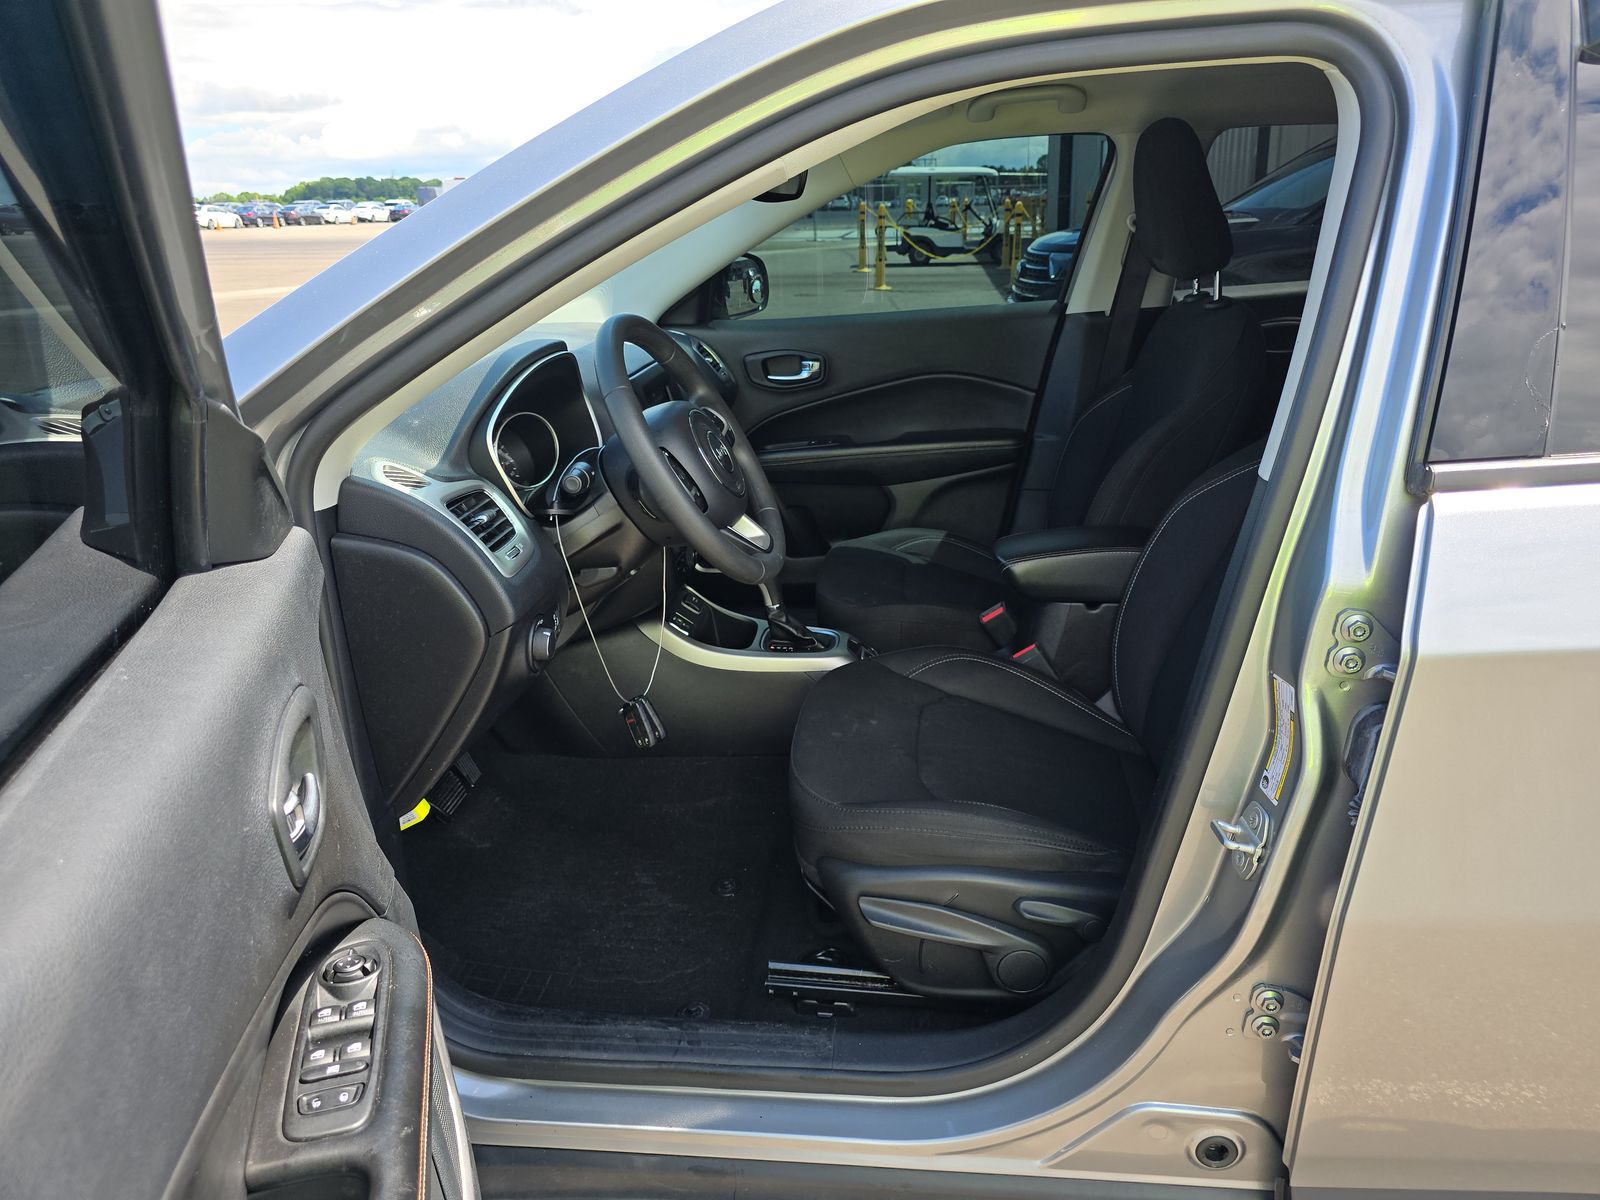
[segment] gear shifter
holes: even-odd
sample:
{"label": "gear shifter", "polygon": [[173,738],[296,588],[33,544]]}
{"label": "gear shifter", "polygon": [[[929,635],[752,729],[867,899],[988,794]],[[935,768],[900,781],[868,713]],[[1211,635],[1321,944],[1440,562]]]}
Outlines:
{"label": "gear shifter", "polygon": [[823,644],[807,627],[794,621],[789,615],[782,601],[781,593],[772,586],[761,584],[759,588],[765,607],[769,630],[766,648],[787,652],[811,652],[823,649]]}

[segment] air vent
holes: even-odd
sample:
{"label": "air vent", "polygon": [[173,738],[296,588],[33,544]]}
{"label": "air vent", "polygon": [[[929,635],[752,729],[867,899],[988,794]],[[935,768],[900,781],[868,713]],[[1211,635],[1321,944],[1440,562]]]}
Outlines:
{"label": "air vent", "polygon": [[721,358],[714,350],[698,338],[690,340],[695,351],[711,368],[718,376],[727,381],[732,381],[732,375]]}
{"label": "air vent", "polygon": [[380,468],[381,476],[391,484],[404,489],[413,490],[425,487],[429,482],[427,477],[409,468],[391,463],[383,463]]}
{"label": "air vent", "polygon": [[77,417],[60,415],[35,416],[34,421],[39,429],[52,436],[78,438],[82,435],[81,419]]}
{"label": "air vent", "polygon": [[461,523],[493,552],[497,552],[515,538],[516,530],[510,519],[495,501],[485,491],[473,491],[448,500],[448,508]]}

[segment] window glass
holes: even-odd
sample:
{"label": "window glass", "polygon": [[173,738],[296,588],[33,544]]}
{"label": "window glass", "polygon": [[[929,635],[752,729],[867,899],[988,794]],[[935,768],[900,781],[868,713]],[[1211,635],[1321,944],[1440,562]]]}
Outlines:
{"label": "window glass", "polygon": [[5,163],[0,163],[0,581],[7,577],[46,540],[68,514],[82,505],[84,494],[83,459],[80,435],[83,408],[105,397],[118,383],[90,347],[61,275],[53,267],[28,206],[19,199]]}
{"label": "window glass", "polygon": [[1600,453],[1600,59],[1581,56],[1574,70],[1571,175],[1568,193],[1571,207],[1567,249],[1567,271],[1556,351],[1556,369],[1547,454]]}
{"label": "window glass", "polygon": [[[1082,230],[1110,159],[1110,141],[1099,133],[998,139],[951,146],[902,165],[827,203],[754,248],[769,272],[769,304],[755,319],[952,308],[1032,300],[1053,300],[1061,295],[1076,260]],[[880,211],[882,227],[882,269],[878,264]]]}
{"label": "window glass", "polygon": [[1330,125],[1281,125],[1229,129],[1218,136],[1208,152],[1208,164],[1218,196],[1223,200],[1234,242],[1234,256],[1222,274],[1223,287],[1309,282],[1334,162],[1335,127]]}

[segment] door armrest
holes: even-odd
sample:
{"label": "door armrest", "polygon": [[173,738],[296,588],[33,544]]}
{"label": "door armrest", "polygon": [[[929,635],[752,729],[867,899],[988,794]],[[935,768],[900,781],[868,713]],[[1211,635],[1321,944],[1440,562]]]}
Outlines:
{"label": "door armrest", "polygon": [[997,541],[993,550],[1008,582],[1024,596],[1032,600],[1093,604],[1118,602],[1143,551],[1148,533],[1142,529],[1114,527],[1066,527],[1010,535]]}

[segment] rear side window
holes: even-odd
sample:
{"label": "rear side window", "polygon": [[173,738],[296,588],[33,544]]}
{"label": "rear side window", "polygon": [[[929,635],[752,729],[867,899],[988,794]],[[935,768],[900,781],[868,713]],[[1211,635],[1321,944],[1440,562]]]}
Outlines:
{"label": "rear side window", "polygon": [[[1508,0],[1502,12],[1460,290],[1428,457],[1434,463],[1600,452],[1600,136],[1600,63],[1593,49],[1575,43],[1572,7],[1564,4]],[[1594,39],[1593,4],[1586,4],[1586,39]]]}
{"label": "rear side window", "polygon": [[1227,129],[1216,138],[1208,153],[1208,167],[1228,218],[1234,242],[1234,256],[1221,275],[1224,288],[1309,282],[1334,163],[1335,127],[1331,125],[1277,125]]}

